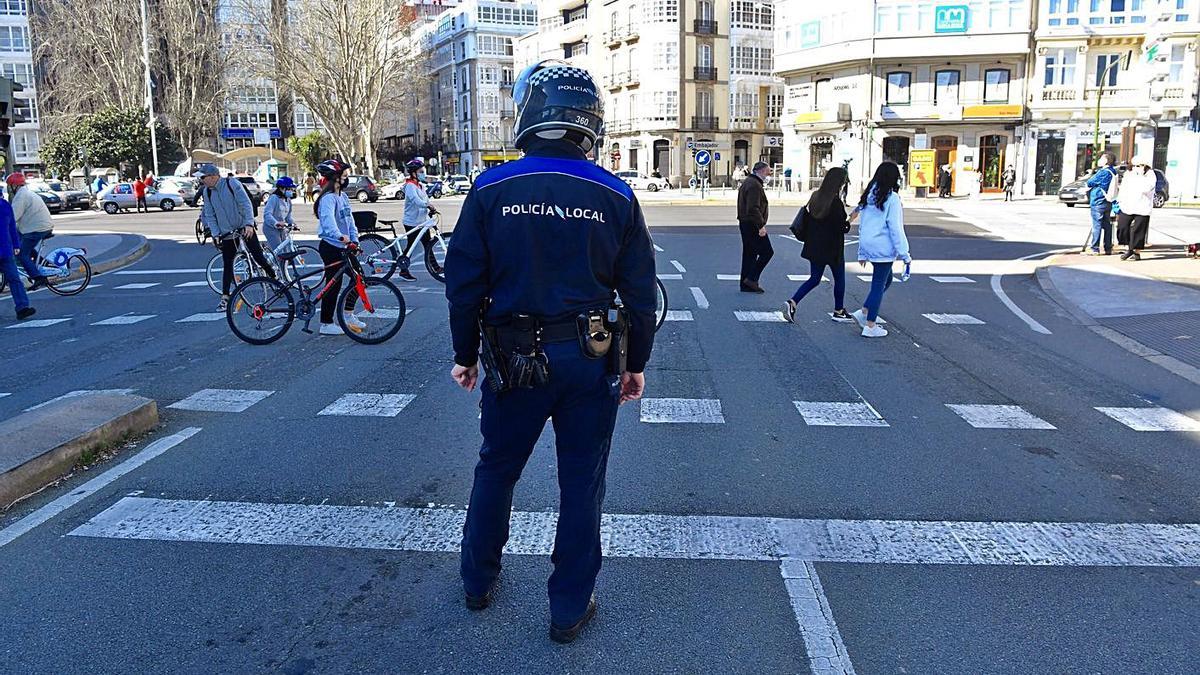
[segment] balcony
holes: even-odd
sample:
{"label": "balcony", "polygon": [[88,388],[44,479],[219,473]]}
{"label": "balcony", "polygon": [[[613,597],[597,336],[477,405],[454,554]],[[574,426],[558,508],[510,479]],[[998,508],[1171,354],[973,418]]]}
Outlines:
{"label": "balcony", "polygon": [[714,67],[698,67],[694,67],[694,74],[693,79],[699,81],[717,81],[717,69]]}
{"label": "balcony", "polygon": [[692,128],[704,131],[715,131],[719,129],[719,117],[713,116],[692,116]]}
{"label": "balcony", "polygon": [[[1113,102],[1130,103],[1144,100],[1145,96],[1145,89],[1134,87],[1105,87],[1103,90],[1103,101]],[[1100,92],[1099,88],[1089,88],[1084,91],[1084,101],[1095,101]]]}
{"label": "balcony", "polygon": [[693,32],[700,35],[717,35],[718,24],[715,20],[695,19],[693,22]]}
{"label": "balcony", "polygon": [[765,126],[767,130],[772,131],[779,131],[781,127],[780,126],[780,117],[774,117],[772,118],[768,118],[765,122]]}
{"label": "balcony", "polygon": [[732,130],[741,131],[750,131],[757,130],[759,127],[758,121],[750,118],[735,118],[731,120],[730,127]]}
{"label": "balcony", "polygon": [[1186,87],[1171,86],[1164,89],[1163,92],[1162,98],[1166,100],[1183,100],[1189,98]]}
{"label": "balcony", "polygon": [[609,133],[621,133],[630,131],[632,126],[631,120],[616,120],[606,123],[606,131]]}
{"label": "balcony", "polygon": [[502,90],[511,90],[514,85],[514,80],[502,80],[499,84],[499,88]]}
{"label": "balcony", "polygon": [[631,87],[640,85],[640,76],[637,70],[630,70],[623,73],[624,80],[623,81],[625,85]]}
{"label": "balcony", "polygon": [[1069,102],[1078,101],[1080,94],[1079,88],[1072,86],[1049,86],[1044,88],[1043,87],[1041,100],[1045,102]]}

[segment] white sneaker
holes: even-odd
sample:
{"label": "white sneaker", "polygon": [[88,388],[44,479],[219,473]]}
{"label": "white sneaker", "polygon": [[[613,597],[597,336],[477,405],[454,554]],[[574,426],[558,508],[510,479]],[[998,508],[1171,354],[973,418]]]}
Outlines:
{"label": "white sneaker", "polygon": [[851,313],[851,316],[859,326],[865,328],[866,326],[866,318],[861,308]]}
{"label": "white sneaker", "polygon": [[343,335],[344,331],[337,325],[332,323],[327,324],[321,323],[319,331],[319,335]]}
{"label": "white sneaker", "polygon": [[862,336],[868,338],[878,338],[888,336],[888,331],[881,326],[877,325],[873,327],[865,325],[862,331]]}
{"label": "white sneaker", "polygon": [[344,314],[345,322],[348,328],[356,333],[360,333],[364,331],[366,327],[366,324],[357,318],[354,314],[348,312]]}

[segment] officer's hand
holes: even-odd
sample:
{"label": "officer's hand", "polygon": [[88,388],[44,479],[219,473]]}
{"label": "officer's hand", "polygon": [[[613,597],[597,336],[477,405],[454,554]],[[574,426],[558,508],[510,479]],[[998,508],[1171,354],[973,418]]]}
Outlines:
{"label": "officer's hand", "polygon": [[636,373],[624,372],[621,376],[621,385],[620,404],[641,399],[645,389],[645,381],[643,373]]}
{"label": "officer's hand", "polygon": [[762,237],[766,237],[767,235],[767,228],[764,226],[760,228],[758,232],[758,236]]}
{"label": "officer's hand", "polygon": [[470,367],[466,367],[456,364],[451,371],[451,376],[460,387],[469,392],[474,390],[477,384],[479,368],[477,364]]}

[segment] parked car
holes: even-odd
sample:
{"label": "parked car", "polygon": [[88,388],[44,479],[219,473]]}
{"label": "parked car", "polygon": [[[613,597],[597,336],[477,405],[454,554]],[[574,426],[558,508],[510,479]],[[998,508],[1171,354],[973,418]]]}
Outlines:
{"label": "parked car", "polygon": [[252,202],[256,205],[261,205],[263,200],[263,192],[257,181],[251,176],[235,176],[235,178],[243,184],[247,191]]}
{"label": "parked car", "polygon": [[45,184],[30,185],[30,187],[44,202],[52,214],[61,212],[64,208],[62,199],[48,188]]}
{"label": "parked car", "polygon": [[404,200],[404,191],[405,181],[403,181],[393,182],[384,186],[379,190],[379,194],[383,199],[394,200]]}
{"label": "parked car", "polygon": [[466,175],[460,174],[453,174],[449,178],[446,186],[452,194],[465,194],[469,192],[472,186],[470,179]]}
{"label": "parked car", "polygon": [[[136,208],[136,199],[133,192],[133,186],[129,183],[119,183],[106,188],[97,196],[96,201],[105,212],[112,215],[124,210]],[[163,211],[171,211],[177,206],[186,203],[182,195],[177,192],[151,188],[146,191],[146,198],[147,206],[156,206]]]}
{"label": "parked car", "polygon": [[50,181],[41,181],[30,184],[38,187],[42,186],[60,198],[62,211],[74,209],[87,210],[91,207],[90,195],[85,191],[72,189],[62,181],[54,180]]}
{"label": "parked car", "polygon": [[361,203],[376,202],[380,196],[374,179],[365,175],[349,175],[348,182],[343,191],[347,195],[355,198]]}
{"label": "parked car", "polygon": [[[1089,172],[1077,180],[1062,187],[1058,193],[1059,201],[1071,208],[1079,203],[1086,204],[1090,201],[1088,195],[1090,190],[1086,184],[1095,172]],[[1170,198],[1169,183],[1163,171],[1154,169],[1157,178],[1155,195],[1153,204],[1155,208],[1161,208]],[[1125,167],[1120,167],[1117,171],[1121,174],[1125,172]]]}
{"label": "parked car", "polygon": [[176,192],[184,198],[184,203],[194,206],[196,198],[198,181],[196,179],[174,176],[160,178],[157,189],[161,191]]}
{"label": "parked car", "polygon": [[629,185],[636,190],[642,189],[655,192],[661,189],[669,189],[672,185],[664,178],[655,178],[634,170],[616,171],[616,175]]}

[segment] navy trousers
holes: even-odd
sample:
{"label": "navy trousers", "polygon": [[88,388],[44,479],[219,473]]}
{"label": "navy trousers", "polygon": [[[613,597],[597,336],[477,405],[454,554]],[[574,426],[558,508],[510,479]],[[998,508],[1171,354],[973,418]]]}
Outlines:
{"label": "navy trousers", "polygon": [[495,395],[483,384],[481,427],[483,438],[464,529],[460,570],[467,594],[483,595],[499,576],[502,551],[508,539],[513,490],[548,419],[552,421],[556,439],[560,510],[552,556],[553,572],[547,582],[552,623],[569,627],[584,615],[601,566],[600,520],[609,450],[618,406],[619,387],[617,377],[608,375],[605,360],[587,360],[576,342],[550,344],[545,347],[551,370],[551,382],[543,387],[513,390]]}

